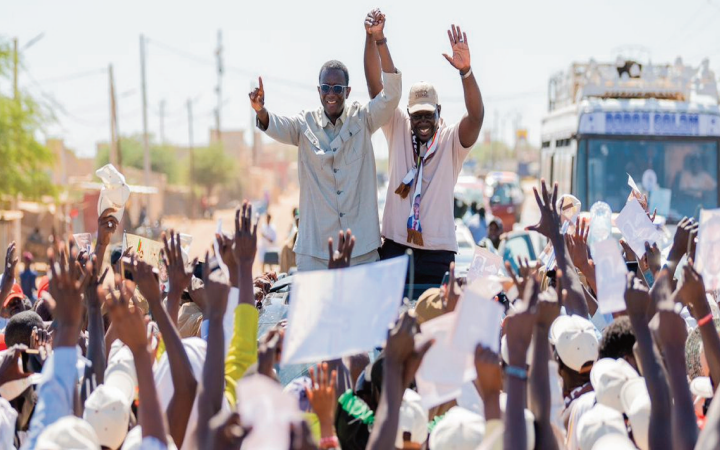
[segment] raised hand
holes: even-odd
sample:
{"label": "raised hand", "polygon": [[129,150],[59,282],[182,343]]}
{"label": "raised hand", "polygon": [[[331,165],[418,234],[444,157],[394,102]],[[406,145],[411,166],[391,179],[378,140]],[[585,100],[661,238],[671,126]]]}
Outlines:
{"label": "raised hand", "polygon": [[366,17],[364,23],[366,32],[370,35],[377,40],[382,39],[384,30],[385,20],[385,16],[380,10],[376,8],[369,12]]}
{"label": "raised hand", "polygon": [[129,263],[125,264],[126,269],[129,269],[133,276],[133,280],[142,294],[148,302],[151,308],[161,307],[161,295],[159,281],[156,275],[156,269],[152,266],[133,255],[130,259]]}
{"label": "raised hand", "polygon": [[587,241],[589,233],[589,227],[586,220],[578,218],[576,224],[574,234],[565,234],[565,240],[567,248],[574,266],[580,268],[586,267],[588,265],[589,255]]}
{"label": "raised hand", "polygon": [[505,267],[507,272],[513,281],[518,291],[518,295],[523,296],[528,280],[536,274],[538,270],[538,266],[532,267],[531,266],[527,257],[523,258],[519,256],[517,257],[518,267],[518,273],[517,276],[509,261],[505,261]]}
{"label": "raised hand", "polygon": [[236,210],[235,223],[235,236],[233,246],[233,252],[237,265],[248,265],[252,266],[257,250],[257,229],[258,223],[252,224],[252,206],[245,200],[241,209]]}
{"label": "raised hand", "polygon": [[393,329],[389,333],[385,350],[385,367],[401,371],[403,383],[403,388],[407,388],[413,380],[425,354],[434,342],[432,339],[416,349],[414,337],[418,327],[416,319],[406,312],[400,318]]}
{"label": "raised hand", "polygon": [[488,401],[489,397],[500,394],[503,388],[503,376],[499,356],[490,349],[478,344],[476,348],[474,360],[477,374],[477,378],[476,382],[480,394],[484,402]]}
{"label": "raised hand", "polygon": [[329,371],[327,362],[318,365],[316,369],[310,368],[308,373],[312,383],[312,388],[306,387],[306,392],[308,400],[319,421],[321,429],[325,429],[323,435],[334,435],[334,424],[335,412],[337,401],[336,393],[337,381],[337,370]]}
{"label": "raised hand", "polygon": [[700,319],[710,314],[711,310],[706,296],[703,277],[695,270],[693,261],[689,260],[687,265],[683,267],[683,275],[682,280],[678,285],[677,289],[674,294],[675,300],[680,302],[687,306],[689,311],[695,319]]}
{"label": "raised hand", "polygon": [[337,251],[334,251],[333,238],[328,238],[328,246],[329,254],[328,269],[336,269],[349,267],[351,262],[352,253],[355,243],[355,238],[353,237],[350,228],[344,234],[341,230],[339,233]]}
{"label": "raised hand", "polygon": [[68,264],[67,256],[63,247],[59,252],[59,261],[56,261],[54,257],[50,259],[50,265],[52,277],[49,284],[49,291],[56,304],[53,313],[54,319],[59,323],[79,330],[82,320],[83,311],[82,296],[85,284],[84,280],[81,276],[81,271],[80,264],[76,261]]}
{"label": "raised hand", "polygon": [[4,299],[10,294],[15,276],[15,268],[18,262],[18,258],[15,257],[16,245],[14,241],[8,245],[3,270],[2,282],[0,285],[0,299],[4,304]]}
{"label": "raised hand", "polygon": [[112,321],[113,327],[119,339],[134,353],[142,351],[149,351],[147,335],[147,321],[144,319],[142,310],[137,306],[132,298],[132,293],[120,279],[116,276],[116,282],[120,290],[119,295],[116,295],[114,291],[110,289],[109,297],[105,296],[107,305]]}
{"label": "raised hand", "polygon": [[655,277],[662,267],[662,257],[661,252],[656,242],[652,246],[647,242],[645,242],[645,248],[646,252],[641,259],[641,263],[644,269],[649,269]]}
{"label": "raised hand", "polygon": [[281,325],[276,325],[267,332],[261,339],[258,348],[258,373],[259,373],[274,379],[276,378],[273,369],[274,364],[278,361],[281,351],[282,343],[284,336],[284,330]]}
{"label": "raised hand", "polygon": [[649,291],[646,285],[632,273],[628,273],[627,276],[625,296],[625,301],[628,315],[632,319],[646,318],[651,299]]}
{"label": "raised hand", "polygon": [[558,184],[554,184],[552,196],[549,193],[544,178],[541,182],[542,198],[539,194],[537,188],[533,188],[534,193],[541,215],[540,221],[536,225],[527,227],[526,230],[531,231],[535,231],[552,240],[560,235],[560,216],[557,210]]}
{"label": "raised hand", "polygon": [[506,317],[505,324],[510,365],[523,368],[526,366],[526,357],[533,333],[533,329],[537,321],[536,306],[540,292],[540,286],[538,280],[531,278],[526,287],[523,296],[524,300],[523,304],[510,315]]}
{"label": "raised hand", "polygon": [[85,272],[85,282],[83,286],[85,297],[85,301],[89,309],[92,308],[100,308],[102,305],[102,301],[98,296],[98,287],[102,285],[108,272],[109,268],[105,269],[102,275],[98,276],[99,265],[97,263],[97,259],[96,255],[92,255],[90,261],[86,263]]}
{"label": "raised hand", "polygon": [[117,208],[109,208],[104,210],[98,219],[98,231],[97,246],[102,246],[106,247],[110,244],[111,238],[118,228],[118,220],[112,214],[117,212]]}
{"label": "raised hand", "polygon": [[195,258],[190,265],[186,265],[182,256],[180,234],[175,234],[174,230],[170,230],[170,239],[169,243],[165,233],[163,233],[162,238],[164,245],[164,249],[165,261],[167,268],[170,286],[171,290],[177,293],[182,293],[189,285],[192,278],[193,270],[199,259]]}
{"label": "raised hand", "polygon": [[449,269],[449,280],[447,286],[442,286],[441,289],[445,311],[450,312],[454,311],[456,307],[462,292],[461,286],[457,283],[455,275],[455,263],[451,261]]}
{"label": "raised hand", "polygon": [[233,254],[233,238],[222,233],[216,233],[215,236],[218,244],[219,256],[225,265],[227,266],[230,279],[230,284],[233,286],[237,286],[237,263]]}
{"label": "raised hand", "polygon": [[448,32],[448,35],[453,52],[452,57],[444,53],[443,55],[452,66],[464,74],[471,69],[471,65],[470,54],[467,39],[467,34],[461,31],[460,27],[453,24]]}
{"label": "raised hand", "polygon": [[264,107],[265,100],[263,82],[261,76],[258,79],[259,86],[252,91],[248,94],[250,99],[251,105],[254,111],[258,112],[262,110]]}
{"label": "raised hand", "polygon": [[699,224],[692,218],[684,217],[680,222],[677,227],[672,246],[667,259],[673,259],[678,262],[682,257],[690,249],[691,235],[693,231],[697,231]]}
{"label": "raised hand", "polygon": [[225,313],[227,306],[230,287],[224,280],[220,280],[219,273],[212,274],[210,269],[209,258],[209,252],[206,252],[205,259],[206,263],[203,266],[203,278],[205,307],[203,311],[204,316],[208,318],[212,316],[222,319]]}

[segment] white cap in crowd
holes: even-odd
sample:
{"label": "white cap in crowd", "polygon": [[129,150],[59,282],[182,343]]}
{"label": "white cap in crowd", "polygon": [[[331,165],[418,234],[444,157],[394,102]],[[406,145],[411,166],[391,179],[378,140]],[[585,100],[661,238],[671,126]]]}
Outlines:
{"label": "white cap in crowd", "polygon": [[94,429],[102,446],[116,449],[120,447],[127,434],[130,415],[130,408],[131,404],[127,402],[127,396],[117,388],[103,384],[97,387],[85,401],[85,409],[83,415],[83,419],[87,421]]}
{"label": "white cap in crowd", "polygon": [[[531,450],[535,448],[535,417],[529,409],[525,408],[524,411],[524,415],[526,431],[526,435],[527,449]],[[501,391],[499,398],[499,402],[501,410],[504,416],[506,412],[507,393]]]}
{"label": "white cap in crowd", "polygon": [[[129,431],[122,446],[120,450],[142,450],[142,443],[143,439],[142,434],[142,429],[139,424]],[[172,439],[168,434],[167,437],[167,450],[178,450]]]}
{"label": "white cap in crowd", "polygon": [[690,390],[695,396],[707,399],[714,397],[714,391],[710,377],[697,377],[691,381],[690,386]]}
{"label": "white cap in crowd", "polygon": [[560,316],[553,322],[550,332],[550,341],[554,345],[559,357],[564,364],[571,369],[577,372],[581,372],[585,364],[589,362],[593,362],[597,359],[599,342],[596,334],[594,325],[588,320],[576,315],[569,316]]}
{"label": "white cap in crowd", "polygon": [[460,407],[452,407],[437,424],[431,433],[429,439],[429,448],[434,449],[475,450],[485,435],[485,420],[479,415]]}
{"label": "white cap in crowd", "polygon": [[626,382],[639,377],[639,375],[631,365],[623,359],[604,358],[595,362],[590,374],[590,380],[595,392],[596,396],[598,402],[614,409],[621,413],[625,413],[620,396],[622,388]]}
{"label": "white cap in crowd", "polygon": [[649,450],[649,428],[651,401],[644,378],[637,378],[626,382],[621,391],[621,399],[625,413],[629,420],[632,431],[634,441],[640,450]]}
{"label": "white cap in crowd", "polygon": [[46,450],[62,450],[66,449],[83,450],[97,450],[101,447],[98,438],[92,426],[84,420],[72,415],[63,417],[44,429],[38,439],[36,448]]}
{"label": "white cap in crowd", "polygon": [[403,398],[399,414],[399,425],[395,444],[397,448],[403,448],[404,436],[405,433],[410,433],[410,442],[418,444],[422,444],[426,441],[428,432],[428,414],[422,404],[421,398],[419,394],[412,390],[406,388]]}
{"label": "white cap in crowd", "polygon": [[[509,351],[507,341],[507,336],[506,334],[502,336],[501,343],[501,355],[503,362],[507,365],[509,365]],[[526,363],[529,367],[532,364],[534,340],[532,340],[528,348],[526,355]]]}
{"label": "white cap in crowd", "polygon": [[121,341],[117,340],[112,343],[108,359],[108,363],[104,377],[105,379],[104,384],[115,388],[122,392],[128,404],[131,404],[135,397],[137,384],[137,376],[133,356],[129,348],[121,343]]}
{"label": "white cap in crowd", "polygon": [[591,450],[637,450],[637,448],[629,437],[613,433],[604,436],[597,440]]}
{"label": "white cap in crowd", "polygon": [[592,450],[597,441],[601,438],[609,434],[618,434],[622,436],[627,436],[627,428],[622,414],[614,409],[601,404],[596,404],[594,407],[582,415],[578,423],[576,433],[580,450]]}

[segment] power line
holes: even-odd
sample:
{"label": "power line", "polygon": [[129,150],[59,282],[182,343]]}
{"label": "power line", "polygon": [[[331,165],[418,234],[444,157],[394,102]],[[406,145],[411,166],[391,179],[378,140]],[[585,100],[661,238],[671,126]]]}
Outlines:
{"label": "power line", "polygon": [[65,81],[70,81],[89,77],[101,74],[104,75],[107,73],[107,69],[103,68],[101,69],[94,69],[86,71],[55,77],[40,80],[41,83],[46,84],[50,84]]}

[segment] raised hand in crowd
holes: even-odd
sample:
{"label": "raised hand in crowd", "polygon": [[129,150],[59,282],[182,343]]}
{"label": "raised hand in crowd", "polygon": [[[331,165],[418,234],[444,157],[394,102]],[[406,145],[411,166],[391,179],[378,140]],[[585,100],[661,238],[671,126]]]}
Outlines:
{"label": "raised hand in crowd", "polygon": [[96,248],[94,252],[100,265],[98,271],[103,264],[106,251],[111,242],[112,235],[119,229],[119,223],[117,219],[113,214],[117,212],[117,208],[107,208],[98,218],[98,224]]}
{"label": "raised hand in crowd", "polygon": [[199,448],[235,448],[233,447],[223,447],[222,442],[225,446],[238,441],[241,443],[244,435],[241,430],[238,437],[226,427],[227,420],[236,420],[239,428],[239,418],[220,416],[225,420],[216,426],[212,425],[211,418],[216,417],[221,410],[224,387],[225,338],[223,328],[223,319],[227,306],[230,287],[221,277],[219,272],[211,272],[210,263],[210,254],[206,252],[203,268],[203,279],[206,297],[206,305],[203,312],[205,319],[209,320],[207,347],[207,352],[203,370],[202,381],[198,387],[198,426],[196,435]]}
{"label": "raised hand in crowd", "polygon": [[152,370],[153,363],[146,331],[147,319],[144,318],[142,311],[133,299],[133,294],[119,276],[116,276],[116,283],[119,288],[119,296],[111,290],[108,297],[100,287],[101,296],[106,297],[106,301],[115,331],[118,337],[132,351],[138,382],[138,395],[141,400],[139,407],[139,423],[142,428],[143,438],[153,438],[167,446],[167,435],[165,427],[165,416],[160,406],[158,398]]}
{"label": "raised hand in crowd", "polygon": [[[673,240],[672,245],[668,254],[666,264],[670,271],[674,274],[678,264],[686,253],[692,258],[694,255],[694,250],[690,253],[691,246],[694,244],[693,233],[697,233],[699,225],[693,218],[684,217],[678,224]],[[671,280],[674,286],[675,280]]]}
{"label": "raised hand in crowd", "polygon": [[12,242],[8,245],[4,263],[2,280],[0,284],[0,297],[3,305],[5,299],[11,292],[15,279],[15,269],[19,259],[15,256],[16,246],[15,242]]}
{"label": "raised hand in crowd", "polygon": [[[87,352],[87,357],[93,364],[86,366],[85,375],[86,379],[94,375],[96,384],[102,384],[104,381],[104,374],[106,365],[105,331],[102,310],[102,305],[105,301],[98,296],[98,288],[103,285],[106,276],[110,268],[106,268],[100,276],[99,272],[100,268],[96,255],[92,255],[89,261],[86,263],[84,271],[85,275],[84,292],[85,304],[87,308],[87,329],[89,337]],[[84,382],[82,386],[81,398],[86,398],[91,393],[86,391],[88,385]]]}
{"label": "raised hand in crowd", "polygon": [[188,355],[185,350],[178,331],[168,312],[162,305],[159,281],[156,269],[134,256],[126,266],[131,272],[140,292],[147,300],[152,314],[163,338],[168,358],[173,386],[173,395],[168,405],[167,412],[170,434],[176,444],[180,446],[184,439],[188,422],[196,394],[197,384]]}
{"label": "raised hand in crowd", "polygon": [[255,88],[248,94],[250,99],[251,106],[256,113],[257,117],[259,121],[263,126],[266,129],[269,124],[269,116],[268,112],[265,108],[265,96],[263,82],[262,77],[258,77],[258,87]]}
{"label": "raised hand in crowd", "polygon": [[0,353],[0,385],[25,378],[26,378],[32,374],[24,372],[21,367],[22,357],[22,353],[26,351],[28,347],[21,344],[17,344]]}
{"label": "raised hand in crowd", "polygon": [[284,335],[284,330],[282,326],[278,324],[271,328],[260,340],[258,347],[258,373],[266,376],[277,381],[277,377],[274,371],[274,367],[279,361]]}
{"label": "raised hand in crowd", "polygon": [[320,426],[321,439],[331,439],[336,438],[335,423],[335,413],[337,402],[336,387],[337,389],[337,370],[330,371],[326,362],[318,365],[314,370],[311,366],[309,371],[312,387],[306,387],[306,394],[313,411],[317,415]]}
{"label": "raised hand in crowd", "polygon": [[453,24],[448,32],[448,36],[452,51],[452,56],[445,53],[443,55],[450,64],[464,75],[471,69],[471,61],[469,48],[467,38],[467,34],[461,31],[460,27]]}
{"label": "raised hand in crowd", "polygon": [[478,345],[475,352],[474,363],[476,368],[477,376],[475,383],[484,405],[484,411],[486,420],[501,419],[502,414],[500,406],[500,394],[503,388],[503,375],[499,355],[483,345]]}
{"label": "raised hand in crowd", "polygon": [[329,254],[328,269],[340,269],[349,267],[351,263],[352,253],[355,243],[355,239],[352,235],[352,231],[348,229],[346,232],[339,231],[337,250],[334,250],[334,243],[332,238],[328,238],[328,252]]}
{"label": "raised hand in crowd", "polygon": [[169,281],[169,290],[167,300],[167,311],[174,325],[177,325],[178,316],[181,298],[183,291],[188,288],[192,279],[193,270],[199,260],[196,257],[189,265],[184,261],[182,253],[180,235],[175,233],[174,230],[170,230],[170,239],[168,243],[167,235],[163,232],[164,255]]}
{"label": "raised hand in crowd", "polygon": [[661,273],[656,281],[653,291],[653,301],[656,305],[657,312],[650,323],[650,328],[658,345],[662,351],[672,399],[672,424],[673,448],[691,450],[695,447],[698,434],[697,419],[695,415],[693,401],[686,375],[685,344],[688,334],[684,319],[674,311],[674,304],[671,298],[672,294],[669,280],[671,276],[666,269]]}
{"label": "raised hand in crowd", "polygon": [[380,401],[375,415],[376,419],[366,448],[372,450],[394,448],[399,421],[399,410],[405,390],[414,378],[424,356],[435,341],[429,340],[418,347],[415,344],[415,336],[418,328],[417,321],[410,313],[404,313],[389,333],[385,349],[384,372]]}
{"label": "raised hand in crowd", "polygon": [[215,236],[218,244],[219,256],[224,264],[228,268],[229,280],[230,285],[234,287],[238,287],[238,267],[233,252],[233,238],[222,233],[216,233]]}
{"label": "raised hand in crowd", "polygon": [[383,32],[385,24],[385,16],[380,10],[376,8],[369,12],[366,17],[364,23],[367,34],[376,40],[381,40],[384,36]]}
{"label": "raised hand in crowd", "polygon": [[518,256],[517,258],[518,270],[516,274],[509,261],[504,261],[505,268],[517,290],[520,297],[525,292],[525,288],[529,280],[536,274],[539,269],[537,265],[533,266],[532,267],[527,257],[522,257]]}
{"label": "raised hand in crowd", "polygon": [[462,290],[456,280],[455,273],[455,263],[451,261],[449,269],[449,280],[447,285],[441,287],[441,291],[444,305],[445,312],[450,312],[454,311],[462,294]]}
{"label": "raised hand in crowd", "polygon": [[567,247],[570,259],[575,267],[585,276],[588,285],[593,292],[597,292],[597,284],[595,274],[595,265],[590,255],[589,248],[587,242],[589,234],[589,226],[586,220],[578,218],[576,222],[574,233],[565,235],[565,243]]}
{"label": "raised hand in crowd", "polygon": [[58,255],[60,259],[50,258],[50,265],[52,276],[49,285],[49,291],[55,303],[53,315],[57,325],[56,334],[53,340],[54,348],[63,347],[73,347],[77,344],[83,319],[84,308],[82,300],[82,294],[84,290],[84,279],[81,279],[81,271],[80,264],[75,261],[68,263],[68,259],[64,248],[61,247]]}
{"label": "raised hand in crowd", "polygon": [[252,267],[257,251],[257,233],[258,221],[252,222],[252,205],[244,201],[241,209],[236,210],[235,221],[235,233],[233,245],[233,253],[237,266],[237,275],[239,290],[239,304],[255,305],[253,288]]}

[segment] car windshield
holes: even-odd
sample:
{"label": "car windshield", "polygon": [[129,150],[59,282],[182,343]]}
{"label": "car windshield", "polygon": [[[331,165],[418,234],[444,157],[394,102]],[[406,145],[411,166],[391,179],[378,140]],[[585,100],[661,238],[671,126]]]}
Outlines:
{"label": "car windshield", "polygon": [[676,223],[684,216],[697,216],[699,209],[717,208],[718,202],[717,178],[718,174],[718,144],[713,141],[689,141],[673,140],[669,141],[641,140],[590,139],[588,143],[587,166],[587,192],[588,206],[598,201],[608,202],[614,212],[619,212],[625,204],[630,190],[627,184],[628,174],[632,176],[638,186],[649,198],[650,210],[657,208],[658,214],[666,217],[670,223]]}
{"label": "car windshield", "polygon": [[515,187],[513,184],[507,183],[498,183],[493,190],[492,199],[492,203],[497,204],[504,205],[513,203],[513,191]]}

